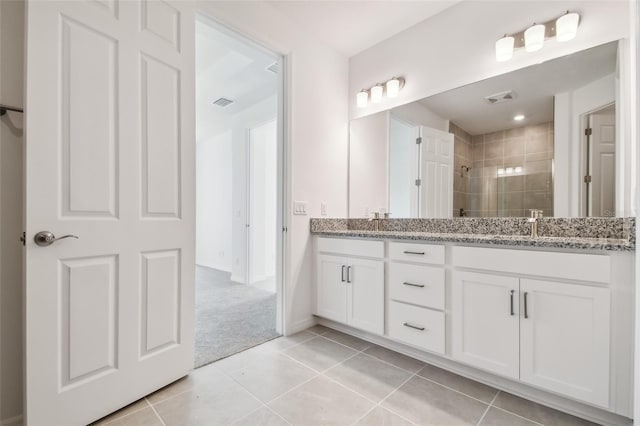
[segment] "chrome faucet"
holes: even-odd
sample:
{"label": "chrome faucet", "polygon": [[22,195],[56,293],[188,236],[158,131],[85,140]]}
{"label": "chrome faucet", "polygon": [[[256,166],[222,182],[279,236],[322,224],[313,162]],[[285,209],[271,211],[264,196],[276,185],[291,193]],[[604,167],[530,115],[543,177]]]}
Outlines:
{"label": "chrome faucet", "polygon": [[528,220],[528,221],[531,225],[531,238],[538,238],[538,220],[542,218],[543,216],[543,211],[541,210],[535,209],[531,209],[531,216]]}
{"label": "chrome faucet", "polygon": [[380,213],[378,212],[374,212],[372,217],[367,220],[370,222],[374,222],[374,229],[376,232],[379,231]]}

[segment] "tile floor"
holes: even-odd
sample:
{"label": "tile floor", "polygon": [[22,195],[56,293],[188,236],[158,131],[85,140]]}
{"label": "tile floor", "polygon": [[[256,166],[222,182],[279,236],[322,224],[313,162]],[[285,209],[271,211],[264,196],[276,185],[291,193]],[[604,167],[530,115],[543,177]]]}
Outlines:
{"label": "tile floor", "polygon": [[99,421],[95,425],[123,426],[278,425],[491,425],[496,426],[569,425],[587,425],[591,423],[503,392],[394,352],[322,326],[316,326],[293,336],[282,337],[196,370],[190,375]]}

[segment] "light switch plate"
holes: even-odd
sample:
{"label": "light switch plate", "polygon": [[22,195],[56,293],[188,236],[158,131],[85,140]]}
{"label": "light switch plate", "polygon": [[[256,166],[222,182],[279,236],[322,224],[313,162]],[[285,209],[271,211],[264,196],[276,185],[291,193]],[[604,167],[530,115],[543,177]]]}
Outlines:
{"label": "light switch plate", "polygon": [[307,207],[308,203],[305,201],[294,201],[294,215],[306,215],[307,213]]}

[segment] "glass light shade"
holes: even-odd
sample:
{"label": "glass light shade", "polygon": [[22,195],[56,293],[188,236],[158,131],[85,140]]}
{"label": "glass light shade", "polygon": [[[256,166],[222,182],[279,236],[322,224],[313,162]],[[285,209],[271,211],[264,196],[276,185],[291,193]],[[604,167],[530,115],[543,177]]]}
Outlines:
{"label": "glass light shade", "polygon": [[506,36],[496,41],[495,47],[496,61],[501,62],[506,61],[512,58],[514,49],[514,37]]}
{"label": "glass light shade", "polygon": [[360,108],[364,108],[367,106],[368,102],[368,92],[364,90],[361,90],[357,95],[357,107]]}
{"label": "glass light shade", "polygon": [[567,41],[572,39],[576,36],[579,20],[579,13],[568,13],[557,19],[556,24],[556,37],[558,42],[562,42]]}
{"label": "glass light shade", "polygon": [[379,103],[382,101],[383,91],[383,86],[379,84],[376,84],[378,85],[372,87],[371,90],[371,102],[374,103]]}
{"label": "glass light shade", "polygon": [[387,93],[387,97],[392,98],[393,98],[397,97],[399,92],[400,86],[400,80],[396,78],[392,78],[391,80],[387,81],[386,86]]}
{"label": "glass light shade", "polygon": [[527,52],[533,52],[539,50],[543,47],[545,35],[545,26],[541,24],[537,24],[527,29],[524,34],[525,42],[525,48]]}

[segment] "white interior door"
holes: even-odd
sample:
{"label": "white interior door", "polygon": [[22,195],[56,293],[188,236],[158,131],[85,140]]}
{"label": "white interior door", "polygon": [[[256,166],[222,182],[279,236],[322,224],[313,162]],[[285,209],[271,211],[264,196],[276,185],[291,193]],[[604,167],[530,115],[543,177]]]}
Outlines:
{"label": "white interior door", "polygon": [[421,147],[420,184],[420,217],[427,218],[444,218],[453,216],[453,175],[454,153],[454,135],[449,133],[424,126],[420,126],[420,132],[422,139]]}
{"label": "white interior door", "polygon": [[591,197],[590,195],[591,204],[589,211],[589,216],[599,217],[606,216],[615,216],[615,166],[616,160],[615,147],[616,143],[615,120],[615,109],[612,107],[600,112],[591,115],[589,125],[592,130],[592,134],[590,138],[591,146],[591,158],[587,160],[591,162],[591,171],[592,181],[590,185]]}
{"label": "white interior door", "polygon": [[[31,425],[79,425],[91,422],[188,373],[193,366],[194,197],[194,15],[189,2],[133,1],[33,1],[27,3],[26,184],[26,424]],[[50,231],[59,237],[70,233],[79,237],[60,240],[46,247],[37,246],[32,238],[40,231]]]}

